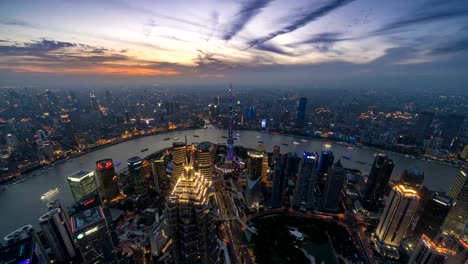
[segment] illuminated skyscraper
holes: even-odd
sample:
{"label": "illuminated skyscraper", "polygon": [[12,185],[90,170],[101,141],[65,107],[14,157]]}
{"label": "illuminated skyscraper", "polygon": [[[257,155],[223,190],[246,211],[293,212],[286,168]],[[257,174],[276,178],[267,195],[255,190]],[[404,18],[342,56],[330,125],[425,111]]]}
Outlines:
{"label": "illuminated skyscraper", "polygon": [[427,236],[423,234],[414,251],[409,260],[408,264],[444,264],[449,263],[449,260],[455,256],[456,252],[446,247],[442,244],[439,244],[432,240]]}
{"label": "illuminated skyscraper", "polygon": [[84,211],[71,217],[72,231],[74,234],[83,259],[85,263],[104,263],[109,264],[118,263],[114,247],[102,208],[99,206]]}
{"label": "illuminated skyscraper", "polygon": [[161,152],[155,159],[152,163],[152,169],[154,185],[155,189],[157,193],[162,193],[163,191],[167,191],[169,186],[169,178],[168,178],[166,173],[165,156],[163,152]]}
{"label": "illuminated skyscraper", "polygon": [[246,192],[246,199],[247,207],[252,208],[250,207],[258,206],[260,202],[261,198],[261,181],[263,162],[263,153],[261,148],[258,150],[252,150],[248,151],[248,157],[247,166],[248,170]]}
{"label": "illuminated skyscraper", "polygon": [[381,153],[376,155],[375,159],[368,177],[368,181],[366,187],[367,191],[364,196],[364,208],[371,211],[378,211],[382,204],[382,201],[385,191],[387,185],[391,176],[394,166],[394,164],[392,160],[388,158],[386,154]]}
{"label": "illuminated skyscraper", "polygon": [[67,224],[68,219],[64,219],[64,215],[62,213],[60,208],[55,208],[39,218],[40,224],[39,224],[48,243],[55,257],[55,261],[59,263],[65,263],[69,261],[76,256],[75,245],[73,239],[69,232]]}
{"label": "illuminated skyscraper", "polygon": [[229,100],[229,122],[228,129],[227,148],[228,148],[227,153],[227,161],[233,161],[235,157],[234,149],[233,130],[233,124],[234,118],[232,96],[232,88],[230,83],[230,87],[229,91],[230,95]]}
{"label": "illuminated skyscraper", "polygon": [[186,160],[186,144],[182,142],[174,142],[173,145],[173,159],[174,167],[172,177],[173,181],[177,181],[178,177],[180,177],[184,172],[184,164]]}
{"label": "illuminated skyscraper", "polygon": [[0,259],[1,263],[9,263],[30,264],[28,263],[48,264],[50,260],[38,236],[31,225],[26,225],[4,237],[5,242],[6,246],[0,249]]}
{"label": "illuminated skyscraper", "polygon": [[302,96],[299,100],[298,104],[297,113],[296,123],[298,127],[303,127],[305,124],[305,119],[307,103],[307,98],[303,97]]}
{"label": "illuminated skyscraper", "polygon": [[296,187],[294,191],[294,195],[292,204],[294,208],[298,208],[302,207],[310,209],[311,205],[308,204],[310,194],[311,195],[315,195],[309,191],[311,190],[311,186],[316,179],[314,179],[318,158],[316,153],[303,152],[303,157],[300,163],[299,167],[299,171],[296,182]]}
{"label": "illuminated skyscraper", "polygon": [[212,144],[208,142],[203,142],[197,145],[196,157],[197,167],[201,174],[206,178],[211,181],[212,179],[212,169],[213,171],[212,164],[212,155],[213,151]]}
{"label": "illuminated skyscraper", "polygon": [[130,177],[133,181],[133,184],[136,196],[138,201],[143,204],[147,203],[149,201],[148,192],[147,181],[144,173],[143,166],[143,160],[139,157],[135,156],[135,157],[130,158],[127,160],[127,164],[129,172]]}
{"label": "illuminated skyscraper", "polygon": [[216,234],[216,227],[215,222],[216,210],[215,205],[210,193],[211,182],[198,172],[195,172],[191,161],[184,169],[184,173],[178,180],[169,198],[167,205],[167,209],[170,231],[173,242],[173,251],[174,259],[176,264],[185,263],[219,263],[219,252]]}
{"label": "illuminated skyscraper", "polygon": [[104,201],[110,201],[119,195],[119,190],[117,178],[115,171],[114,166],[112,159],[104,159],[96,162],[96,172],[99,188],[99,192],[101,196]]}
{"label": "illuminated skyscraper", "polygon": [[407,229],[417,208],[419,200],[419,196],[416,190],[401,185],[397,185],[392,190],[389,197],[389,201],[385,207],[376,230],[377,237],[380,242],[386,245],[398,247],[405,235]]}
{"label": "illuminated skyscraper", "polygon": [[339,159],[329,171],[324,187],[322,199],[322,206],[323,210],[328,211],[332,211],[336,212],[339,207],[339,203],[341,196],[341,192],[344,186],[344,182],[346,177],[346,173]]}
{"label": "illuminated skyscraper", "polygon": [[467,225],[468,217],[468,174],[465,169],[461,169],[457,177],[448,194],[449,197],[455,200],[455,204],[450,210],[448,214],[442,227],[443,232],[455,237],[463,240],[468,241],[468,229]]}
{"label": "illuminated skyscraper", "polygon": [[75,200],[77,202],[81,201],[83,198],[88,196],[94,193],[98,193],[94,171],[88,170],[79,170],[71,175],[67,178],[69,185]]}

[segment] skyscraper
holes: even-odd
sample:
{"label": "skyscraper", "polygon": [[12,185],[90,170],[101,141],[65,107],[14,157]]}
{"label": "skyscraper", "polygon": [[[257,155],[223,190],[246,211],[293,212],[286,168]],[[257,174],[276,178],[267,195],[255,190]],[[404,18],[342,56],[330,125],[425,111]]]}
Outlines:
{"label": "skyscraper", "polygon": [[180,175],[181,176],[184,172],[184,164],[186,160],[186,144],[182,142],[174,142],[173,144],[173,148],[172,152],[174,167],[172,177],[172,179],[175,183]]}
{"label": "skyscraper", "polygon": [[246,199],[247,207],[252,208],[250,207],[258,206],[260,202],[261,198],[261,183],[263,156],[263,152],[259,149],[261,151],[253,150],[248,151],[248,157],[247,166],[248,170],[246,192]]}
{"label": "skyscraper", "polygon": [[408,264],[446,264],[452,257],[456,255],[456,252],[446,247],[442,244],[439,244],[432,240],[427,236],[423,234],[410,258]]}
{"label": "skyscraper", "polygon": [[448,194],[449,197],[455,200],[455,203],[450,210],[448,214],[442,227],[443,232],[462,240],[468,241],[467,227],[468,215],[468,174],[465,169],[461,169],[457,177]]}
{"label": "skyscraper", "polygon": [[179,178],[170,196],[167,204],[167,208],[170,231],[173,242],[173,249],[174,259],[176,264],[185,263],[218,263],[219,252],[214,221],[216,210],[214,202],[210,195],[211,182],[207,180],[204,176],[194,170],[192,161],[184,168],[184,172]]}
{"label": "skyscraper", "polygon": [[435,239],[449,211],[453,205],[454,201],[444,193],[433,193],[432,197],[428,200],[424,206],[422,213],[419,215],[419,219],[413,231],[412,236],[415,238],[420,238],[422,234],[426,235],[431,239]]}
{"label": "skyscraper", "polygon": [[138,202],[142,204],[146,204],[149,200],[148,194],[147,181],[144,172],[143,165],[143,161],[140,157],[136,156],[131,158],[127,159],[127,164],[130,176],[133,181],[134,190],[137,197]]}
{"label": "skyscraper", "polygon": [[385,189],[388,183],[394,167],[394,164],[392,160],[388,158],[386,154],[381,153],[376,156],[368,177],[368,180],[366,188],[368,190],[364,196],[364,208],[371,211],[378,211],[381,206],[384,193],[385,193]]}
{"label": "skyscraper", "polygon": [[328,174],[324,187],[324,190],[322,198],[322,206],[323,210],[336,212],[339,207],[339,203],[341,196],[341,192],[344,186],[344,182],[346,177],[346,173],[339,159],[333,166]]}
{"label": "skyscraper", "polygon": [[318,167],[318,171],[320,175],[322,175],[328,172],[329,169],[332,165],[334,160],[334,156],[332,151],[322,151],[320,155],[320,158]]}
{"label": "skyscraper", "polygon": [[424,179],[424,171],[422,171],[419,167],[415,166],[412,166],[404,170],[401,176],[400,181],[403,185],[412,187],[412,188],[416,189],[420,189],[423,183]]}
{"label": "skyscraper", "polygon": [[430,126],[434,117],[434,113],[428,112],[423,112],[419,113],[415,123],[414,126],[414,137],[417,145],[422,145],[425,138],[429,131]]}
{"label": "skyscraper", "polygon": [[285,181],[284,176],[284,172],[283,172],[281,163],[278,159],[274,165],[273,185],[272,190],[271,203],[271,207],[274,208],[278,208],[282,206],[282,201],[284,189]]}
{"label": "skyscraper", "polygon": [[112,159],[104,159],[96,162],[96,171],[98,183],[99,191],[101,196],[104,201],[110,201],[119,195],[119,190],[117,178],[115,171],[114,166]]}
{"label": "skyscraper", "polygon": [[84,211],[71,217],[72,231],[74,234],[83,259],[85,263],[118,263],[117,258],[110,234],[103,211],[102,207],[98,206]]}
{"label": "skyscraper", "polygon": [[168,178],[166,173],[165,156],[163,152],[162,152],[158,154],[158,155],[152,163],[152,169],[154,185],[156,192],[160,194],[161,193],[167,191],[168,191],[169,183],[169,178]]}
{"label": "skyscraper", "polygon": [[46,264],[50,261],[46,252],[38,236],[31,225],[26,225],[4,237],[6,243],[6,247],[0,248],[0,260],[4,263],[17,263],[26,264],[31,263]]}
{"label": "skyscraper", "polygon": [[98,193],[94,171],[88,170],[79,170],[68,177],[67,180],[73,195],[76,202],[78,202],[84,198],[94,193]]}
{"label": "skyscraper", "polygon": [[270,163],[273,164],[279,159],[280,155],[280,147],[279,145],[275,145],[273,149],[272,159]]}
{"label": "skyscraper", "polygon": [[417,208],[419,200],[419,196],[416,190],[400,185],[396,185],[392,190],[389,197],[389,201],[385,207],[376,230],[376,234],[379,241],[383,244],[391,246],[398,247],[405,235],[407,229]]}
{"label": "skyscraper", "polygon": [[74,242],[72,237],[69,232],[67,224],[68,219],[64,219],[60,208],[55,208],[50,211],[39,218],[40,226],[47,241],[55,257],[55,261],[59,263],[64,263],[68,262],[76,256],[76,251]]}
{"label": "skyscraper", "polygon": [[303,97],[302,96],[299,100],[298,104],[297,113],[296,123],[298,127],[304,127],[305,123],[305,119],[307,102],[307,98]]}
{"label": "skyscraper", "polygon": [[442,138],[444,139],[443,143],[443,147],[446,149],[450,149],[454,140],[459,134],[462,125],[465,117],[462,115],[454,114],[450,115],[444,119],[444,125],[442,128]]}
{"label": "skyscraper", "polygon": [[310,191],[310,185],[312,185],[316,179],[315,178],[316,173],[315,172],[318,158],[315,153],[304,152],[302,159],[299,166],[299,172],[296,181],[296,186],[294,192],[293,200],[292,205],[294,208],[298,208],[303,207],[309,209],[312,205],[308,204],[310,194],[313,195]]}
{"label": "skyscraper", "polygon": [[212,144],[208,142],[203,142],[197,145],[196,157],[197,167],[198,169],[204,177],[211,181],[212,179]]}
{"label": "skyscraper", "polygon": [[230,87],[229,91],[230,95],[229,100],[229,122],[228,129],[227,148],[228,148],[227,153],[227,161],[233,161],[235,157],[234,149],[233,130],[233,118],[234,120],[233,111],[232,92],[232,88],[230,83]]}

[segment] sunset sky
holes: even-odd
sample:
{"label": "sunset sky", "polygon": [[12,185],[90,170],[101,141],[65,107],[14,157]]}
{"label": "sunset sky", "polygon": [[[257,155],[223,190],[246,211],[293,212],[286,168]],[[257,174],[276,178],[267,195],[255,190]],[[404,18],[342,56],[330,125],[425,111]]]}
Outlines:
{"label": "sunset sky", "polygon": [[324,85],[329,82],[339,85],[349,85],[350,81],[369,86],[379,80],[393,80],[397,86],[407,83],[432,86],[436,85],[463,86],[468,80],[468,3],[464,0],[398,0],[386,1],[364,0],[259,0],[239,1],[215,0],[129,1],[120,0],[100,1],[95,0],[65,1],[18,1],[0,2],[0,87],[70,85],[81,80],[88,85],[101,85],[169,83],[185,85],[192,82],[227,82],[234,79],[243,84],[270,85],[279,83],[302,86]]}

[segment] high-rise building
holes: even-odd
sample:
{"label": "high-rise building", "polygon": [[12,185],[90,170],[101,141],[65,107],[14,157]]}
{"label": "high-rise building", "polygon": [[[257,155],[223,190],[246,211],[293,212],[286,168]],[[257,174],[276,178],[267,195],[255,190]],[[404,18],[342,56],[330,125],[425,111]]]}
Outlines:
{"label": "high-rise building", "polygon": [[247,207],[251,208],[259,205],[261,198],[261,180],[263,164],[263,152],[259,149],[261,151],[253,150],[248,151],[248,157],[247,166],[248,170],[246,192],[246,199]]}
{"label": "high-rise building", "polygon": [[404,170],[400,178],[400,181],[403,185],[411,187],[415,189],[420,189],[423,183],[424,179],[424,171],[418,167],[416,166],[412,166]]}
{"label": "high-rise building", "polygon": [[334,160],[334,156],[332,151],[322,151],[320,155],[319,163],[318,167],[318,171],[320,175],[326,174],[331,166],[332,166]]}
{"label": "high-rise building", "polygon": [[140,157],[137,156],[127,159],[127,164],[130,176],[133,181],[134,190],[137,197],[138,202],[142,204],[146,204],[149,200],[148,193],[147,181],[145,175],[143,167],[143,161]]}
{"label": "high-rise building", "polygon": [[410,258],[408,264],[444,264],[449,263],[449,260],[456,255],[455,251],[446,247],[442,244],[439,244],[424,234],[423,234],[420,239],[413,253]]}
{"label": "high-rise building", "polygon": [[375,159],[368,177],[368,180],[366,188],[368,190],[364,196],[364,208],[371,211],[378,211],[381,206],[386,187],[388,183],[392,173],[394,166],[394,164],[392,160],[388,158],[386,154],[381,153],[376,155]]}
{"label": "high-rise building", "polygon": [[450,115],[444,119],[444,125],[442,128],[442,138],[444,139],[443,143],[443,147],[446,149],[451,149],[453,143],[455,139],[459,134],[462,125],[464,120],[464,115],[452,114]]}
{"label": "high-rise building", "polygon": [[278,160],[280,157],[280,147],[279,145],[275,145],[273,149],[272,159],[270,163],[273,164],[278,161]]}
{"label": "high-rise building", "polygon": [[157,193],[161,194],[163,192],[168,191],[169,183],[169,178],[167,177],[165,161],[165,156],[163,152],[162,152],[157,155],[157,157],[153,160],[152,165],[152,170],[154,186]]}
{"label": "high-rise building", "polygon": [[50,262],[49,258],[38,236],[31,225],[26,225],[4,237],[5,242],[6,246],[0,249],[0,259],[1,263],[17,263],[26,264],[30,263],[47,264]]}
{"label": "high-rise building", "polygon": [[98,184],[99,192],[101,196],[104,201],[110,201],[119,195],[119,189],[117,177],[115,172],[114,165],[112,159],[104,159],[96,162],[96,173]]}
{"label": "high-rise building", "polygon": [[339,159],[332,167],[329,172],[324,186],[324,190],[322,198],[322,209],[326,211],[331,211],[336,212],[339,207],[339,203],[341,196],[341,192],[344,186],[344,182],[346,177],[346,172]]}
{"label": "high-rise building", "polygon": [[311,191],[311,186],[316,180],[316,169],[318,158],[315,153],[304,152],[303,157],[300,163],[299,168],[299,172],[296,181],[296,185],[293,198],[292,205],[295,208],[303,208],[310,209],[312,205],[307,202],[311,199],[309,196],[314,195]]}
{"label": "high-rise building", "polygon": [[85,263],[118,263],[115,251],[102,207],[98,206],[79,213],[71,217],[72,231],[74,233],[79,250]]}
{"label": "high-rise building", "polygon": [[76,250],[73,238],[70,234],[69,230],[67,225],[68,219],[64,219],[64,215],[62,213],[60,208],[55,208],[50,211],[39,218],[40,226],[47,241],[49,246],[55,257],[55,262],[62,263],[67,263],[76,256]]}
{"label": "high-rise building", "polygon": [[468,216],[468,174],[465,169],[461,169],[457,177],[448,194],[450,198],[454,199],[455,203],[450,210],[448,214],[442,227],[442,231],[456,238],[461,239],[468,241],[468,230],[467,226]]}
{"label": "high-rise building", "polygon": [[412,236],[415,238],[419,238],[423,234],[427,235],[431,239],[435,239],[449,211],[453,205],[454,201],[444,193],[433,193],[431,197],[425,204],[420,215],[417,223],[413,231]]}
{"label": "high-rise building", "polygon": [[428,133],[430,128],[430,126],[434,117],[434,113],[428,112],[422,112],[418,114],[414,127],[414,136],[416,143],[416,144],[421,145],[423,144],[424,140]]}
{"label": "high-rise building", "polygon": [[226,160],[232,162],[235,158],[234,148],[233,129],[234,116],[233,109],[233,108],[232,87],[230,83],[229,94],[230,92],[229,103],[229,118],[228,129],[227,148],[227,155]]}
{"label": "high-rise building", "polygon": [[278,160],[274,165],[273,183],[271,201],[271,207],[274,208],[278,208],[282,206],[282,201],[285,183],[284,172],[283,173],[281,162]]}
{"label": "high-rise building", "polygon": [[307,102],[307,98],[303,97],[302,96],[299,100],[298,104],[297,113],[296,123],[298,127],[302,127],[305,125],[305,121]]}
{"label": "high-rise building", "polygon": [[180,175],[181,176],[184,172],[184,164],[186,161],[186,144],[182,142],[174,142],[173,145],[173,151],[172,149],[174,167],[172,177],[172,179],[175,183]]}
{"label": "high-rise building", "polygon": [[195,172],[192,161],[184,168],[184,172],[179,178],[169,198],[167,205],[167,210],[171,237],[173,241],[173,252],[175,263],[218,263],[219,251],[216,234],[216,227],[215,222],[216,210],[214,202],[210,193],[211,182],[198,172]]}
{"label": "high-rise building", "polygon": [[199,144],[198,143],[196,154],[197,167],[198,169],[204,177],[211,181],[212,180],[213,160],[212,154],[213,152],[213,148],[211,143],[207,142],[203,142]]}
{"label": "high-rise building", "polygon": [[71,190],[75,200],[77,202],[81,201],[83,198],[88,196],[94,193],[97,193],[97,186],[94,171],[88,170],[80,170],[67,177],[69,186]]}
{"label": "high-rise building", "polygon": [[383,244],[396,247],[400,246],[400,244],[405,235],[409,225],[417,208],[419,200],[419,196],[416,190],[400,185],[395,185],[389,197],[389,201],[385,207],[382,215],[377,226],[376,233],[378,240]]}

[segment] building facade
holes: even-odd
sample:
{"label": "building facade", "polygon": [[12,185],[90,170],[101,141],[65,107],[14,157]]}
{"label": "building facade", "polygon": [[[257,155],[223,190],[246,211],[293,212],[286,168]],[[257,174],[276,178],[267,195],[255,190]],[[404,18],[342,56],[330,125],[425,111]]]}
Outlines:
{"label": "building facade", "polygon": [[392,160],[388,158],[386,154],[381,153],[376,155],[375,159],[368,177],[368,181],[366,187],[367,191],[364,196],[363,203],[364,208],[370,211],[377,211],[381,208],[383,196],[384,196],[385,190],[391,176],[394,166],[394,164]]}
{"label": "building facade", "polygon": [[88,170],[79,170],[71,175],[67,178],[70,189],[71,190],[75,200],[75,202],[79,202],[84,198],[94,193],[98,193],[95,175],[94,171]]}
{"label": "building facade", "polygon": [[462,240],[468,241],[467,227],[468,215],[468,173],[465,169],[461,169],[457,177],[448,194],[450,198],[454,199],[455,203],[450,210],[448,214],[442,227],[443,232]]}
{"label": "building facade", "polygon": [[114,165],[112,159],[104,159],[96,162],[96,173],[98,184],[99,191],[101,198],[105,201],[110,201],[119,195],[119,189],[117,177],[115,172]]}
{"label": "building facade", "polygon": [[346,173],[339,159],[333,166],[328,175],[325,182],[321,205],[323,210],[328,211],[336,212],[338,210],[341,197],[341,192],[344,186],[344,182],[346,178]]}

